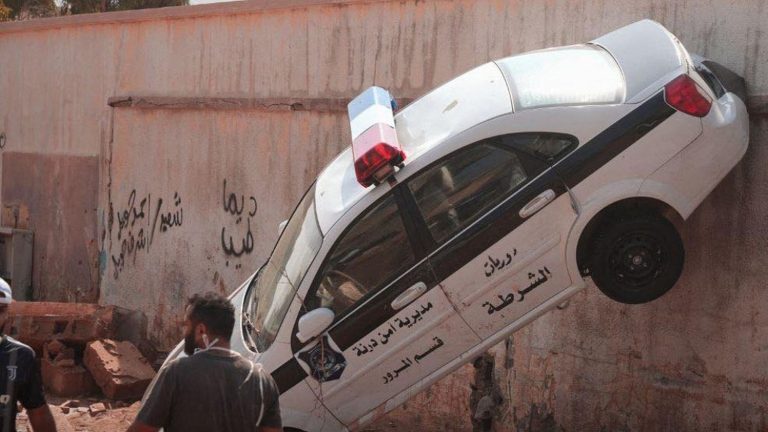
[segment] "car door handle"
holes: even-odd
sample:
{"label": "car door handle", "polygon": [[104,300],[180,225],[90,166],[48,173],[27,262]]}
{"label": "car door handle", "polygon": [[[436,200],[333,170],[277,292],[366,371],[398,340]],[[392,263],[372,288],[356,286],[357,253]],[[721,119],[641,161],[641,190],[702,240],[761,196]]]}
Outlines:
{"label": "car door handle", "polygon": [[519,214],[521,218],[526,218],[534,214],[540,210],[544,207],[554,199],[556,195],[552,189],[548,189],[540,194],[534,198],[529,202],[520,210]]}
{"label": "car door handle", "polygon": [[400,294],[396,299],[392,301],[391,306],[394,310],[398,310],[402,308],[423,294],[427,289],[427,285],[423,282],[418,282]]}

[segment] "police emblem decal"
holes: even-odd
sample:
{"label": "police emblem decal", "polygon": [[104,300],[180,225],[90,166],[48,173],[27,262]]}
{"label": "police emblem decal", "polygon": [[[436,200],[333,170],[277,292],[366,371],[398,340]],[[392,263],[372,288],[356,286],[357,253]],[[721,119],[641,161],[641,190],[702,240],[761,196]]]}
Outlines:
{"label": "police emblem decal", "polygon": [[330,381],[339,379],[347,365],[346,360],[342,354],[333,349],[330,344],[327,336],[323,336],[317,345],[308,350],[298,354],[298,358],[305,362],[309,367],[311,376],[320,382]]}

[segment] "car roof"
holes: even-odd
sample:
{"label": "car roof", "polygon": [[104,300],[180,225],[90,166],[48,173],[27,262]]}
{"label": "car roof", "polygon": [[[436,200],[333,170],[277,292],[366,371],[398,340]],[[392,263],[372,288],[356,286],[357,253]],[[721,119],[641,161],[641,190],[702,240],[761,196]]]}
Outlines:
{"label": "car roof", "polygon": [[[526,109],[568,105],[577,106],[634,102],[648,91],[648,87],[664,78],[665,74],[678,69],[687,53],[674,36],[658,23],[650,20],[643,20],[609,33],[587,44],[560,47],[524,53],[481,65],[445,83],[408,105],[394,116],[398,140],[406,155],[405,165],[411,163],[444,141],[474,126],[496,117]],[[351,147],[348,147],[332,161],[318,177],[315,195],[317,219],[323,235],[357,202],[377,186],[362,187],[356,180]],[[544,92],[546,87],[533,85],[525,89],[519,88],[524,80],[519,79],[532,58],[535,67],[562,70],[562,61],[584,63],[586,57],[579,58],[578,54],[591,55],[597,60],[588,66],[600,70],[600,79],[592,81],[590,89],[582,95],[570,95],[571,99],[552,99],[553,103],[538,102],[536,91]],[[619,88],[601,85],[607,82]],[[525,98],[534,101],[526,106]],[[573,71],[579,67],[571,67],[564,70]],[[553,73],[550,80],[559,79]],[[643,54],[638,61],[638,52]]]}
{"label": "car roof", "polygon": [[[491,62],[469,71],[438,87],[402,109],[395,117],[396,129],[399,142],[406,155],[405,165],[412,162],[427,151],[450,137],[486,120],[512,112],[512,106],[506,82],[498,66]],[[337,220],[355,203],[376,186],[365,188],[358,183],[355,176],[351,147],[348,147],[328,165],[318,178],[315,195],[318,223],[324,235]]]}

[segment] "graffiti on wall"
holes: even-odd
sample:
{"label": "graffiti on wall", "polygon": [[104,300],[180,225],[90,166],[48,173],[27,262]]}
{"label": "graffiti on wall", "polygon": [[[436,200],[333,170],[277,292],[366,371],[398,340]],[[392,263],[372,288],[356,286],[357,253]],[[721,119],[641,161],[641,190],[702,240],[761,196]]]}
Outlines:
{"label": "graffiti on wall", "polygon": [[5,148],[6,144],[6,136],[4,132],[0,132],[0,150],[2,150]]}
{"label": "graffiti on wall", "polygon": [[[222,203],[223,209],[234,225],[222,226],[220,236],[221,246],[226,258],[226,266],[229,266],[229,260],[251,254],[254,249],[254,237],[252,229],[252,218],[254,218],[258,209],[258,204],[256,198],[251,195],[239,194],[230,190],[228,192],[227,179],[223,179]],[[241,268],[242,263],[235,263],[235,269]]]}
{"label": "graffiti on wall", "polygon": [[172,201],[164,201],[161,196],[153,200],[151,192],[139,197],[134,188],[129,195],[125,205],[115,210],[110,202],[110,233],[112,228],[115,214],[117,219],[117,242],[119,246],[119,253],[111,256],[114,269],[113,275],[116,280],[128,264],[135,265],[137,255],[142,252],[148,253],[153,243],[158,237],[183,224],[183,210],[181,197],[178,192],[174,193]]}

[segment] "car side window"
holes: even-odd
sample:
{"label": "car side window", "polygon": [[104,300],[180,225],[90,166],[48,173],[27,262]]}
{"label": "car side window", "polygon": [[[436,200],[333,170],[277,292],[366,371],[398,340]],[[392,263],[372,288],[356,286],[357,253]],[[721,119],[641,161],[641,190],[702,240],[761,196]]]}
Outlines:
{"label": "car side window", "polygon": [[546,161],[553,162],[559,159],[576,147],[576,141],[575,137],[563,134],[549,133],[518,133],[510,135],[504,137],[504,143],[515,147],[533,156]]}
{"label": "car side window", "polygon": [[440,244],[473,222],[501,202],[528,179],[528,175],[519,157],[512,151],[495,146],[488,141],[460,150],[441,162],[428,168],[409,182],[409,187],[431,235],[436,243]]}
{"label": "car side window", "polygon": [[325,307],[333,310],[337,317],[356,304],[369,293],[379,290],[415,264],[416,259],[408,238],[394,195],[390,195],[369,210],[346,231],[336,243],[319,273],[320,277],[315,290],[311,290],[306,301],[307,308],[311,310],[320,307]]}

